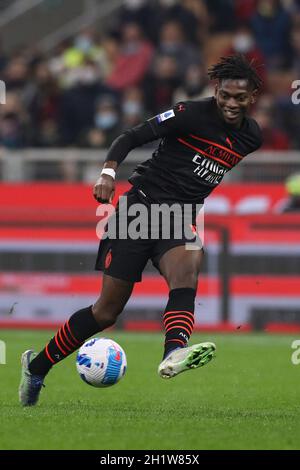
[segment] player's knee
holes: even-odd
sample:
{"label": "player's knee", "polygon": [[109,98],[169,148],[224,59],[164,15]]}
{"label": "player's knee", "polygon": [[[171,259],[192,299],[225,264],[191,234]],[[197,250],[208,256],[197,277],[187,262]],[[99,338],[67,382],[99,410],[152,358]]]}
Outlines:
{"label": "player's knee", "polygon": [[189,287],[191,288],[195,288],[197,287],[198,277],[198,271],[195,269],[182,269],[184,270],[180,270],[177,272],[172,274],[169,279],[169,285],[170,289]]}
{"label": "player's knee", "polygon": [[101,329],[105,329],[110,327],[113,326],[116,321],[116,319],[117,317],[113,315],[109,312],[104,312],[100,310],[93,310],[93,312],[95,319],[101,328]]}
{"label": "player's knee", "polygon": [[96,320],[102,328],[107,328],[114,325],[118,316],[121,312],[122,308],[115,303],[113,302],[108,303],[104,304],[96,302],[93,306],[92,308],[93,314]]}

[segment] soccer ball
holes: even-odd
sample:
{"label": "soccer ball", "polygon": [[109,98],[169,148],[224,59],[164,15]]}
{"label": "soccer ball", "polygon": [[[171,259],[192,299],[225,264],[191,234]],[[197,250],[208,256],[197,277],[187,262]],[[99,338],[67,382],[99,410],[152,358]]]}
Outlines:
{"label": "soccer ball", "polygon": [[119,344],[112,340],[107,338],[94,338],[84,343],[80,348],[77,354],[76,363],[77,370],[80,376],[86,383],[95,387],[106,387],[116,384],[124,375],[126,370],[127,364],[126,356],[124,351]]}

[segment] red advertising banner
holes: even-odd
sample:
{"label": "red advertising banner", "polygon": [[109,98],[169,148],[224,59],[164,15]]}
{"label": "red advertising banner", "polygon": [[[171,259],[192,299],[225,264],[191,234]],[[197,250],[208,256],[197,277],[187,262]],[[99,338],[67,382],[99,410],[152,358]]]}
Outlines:
{"label": "red advertising banner", "polygon": [[[28,183],[24,184],[0,184],[0,207],[1,219],[9,221],[19,217],[23,220],[27,218],[31,220],[49,220],[49,219],[66,221],[81,218],[83,222],[94,219],[97,204],[92,195],[92,186],[79,183]],[[273,213],[280,210],[280,203],[284,201],[287,195],[283,184],[240,184],[232,183],[220,185],[208,198],[206,202],[208,213],[231,214],[267,213]],[[126,182],[118,182],[115,199],[130,188],[130,184]]]}

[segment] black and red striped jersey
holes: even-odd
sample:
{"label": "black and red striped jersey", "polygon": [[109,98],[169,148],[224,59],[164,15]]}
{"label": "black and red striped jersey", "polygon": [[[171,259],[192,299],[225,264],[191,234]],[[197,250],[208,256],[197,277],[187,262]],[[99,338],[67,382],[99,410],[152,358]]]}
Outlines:
{"label": "black and red striped jersey", "polygon": [[[201,204],[214,188],[218,186],[226,173],[243,160],[245,156],[259,148],[262,142],[261,132],[255,120],[245,117],[240,128],[235,128],[226,123],[219,113],[215,98],[211,97],[200,101],[190,101],[179,103],[173,108],[148,120],[148,124],[151,128],[153,135],[152,139],[147,136],[147,141],[160,138],[160,143],[150,159],[139,165],[129,179],[130,183],[147,194],[153,200],[159,202],[173,202]],[[136,135],[138,140],[139,131],[136,127]],[[146,143],[141,140],[139,144]]]}

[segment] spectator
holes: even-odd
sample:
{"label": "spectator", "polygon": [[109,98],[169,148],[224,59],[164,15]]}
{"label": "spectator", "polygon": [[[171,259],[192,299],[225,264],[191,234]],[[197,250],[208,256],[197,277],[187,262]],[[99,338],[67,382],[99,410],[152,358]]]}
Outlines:
{"label": "spectator", "polygon": [[6,85],[7,90],[17,92],[21,94],[23,93],[28,83],[29,79],[29,69],[27,64],[24,58],[18,56],[12,58],[7,64],[4,70],[4,78]]}
{"label": "spectator", "polygon": [[257,10],[251,19],[251,24],[258,46],[266,58],[266,63],[269,69],[276,69],[287,68],[290,64],[291,55],[290,38],[290,34],[289,34],[291,25],[290,16],[283,8],[280,0],[258,0]]}
{"label": "spectator", "polygon": [[131,128],[137,125],[145,119],[145,115],[144,102],[143,94],[140,88],[130,88],[126,90],[123,96],[122,103],[122,128],[125,129]]}
{"label": "spectator", "polygon": [[109,77],[116,66],[120,53],[120,43],[116,36],[112,35],[105,36],[102,41],[102,45],[104,56],[102,66],[103,77],[105,80]]}
{"label": "spectator", "polygon": [[235,0],[205,0],[206,5],[209,13],[211,17],[211,31],[214,33],[220,33],[233,31],[236,27],[235,6]]}
{"label": "spectator", "polygon": [[268,95],[263,95],[259,101],[255,109],[253,116],[258,123],[261,129],[262,133],[262,137],[263,143],[260,150],[281,150],[281,151],[290,149],[289,139],[285,132],[279,129],[275,126],[274,111],[274,102],[272,97]]}
{"label": "spectator", "polygon": [[63,58],[66,68],[70,68],[77,67],[83,64],[86,58],[90,59],[95,62],[99,61],[102,54],[101,48],[99,46],[95,32],[92,28],[85,28],[77,35],[75,37],[71,46],[66,49],[63,53]]}
{"label": "spectator", "polygon": [[3,52],[2,41],[0,38],[0,72],[2,73],[3,69],[4,70],[8,60],[6,55],[4,51]]}
{"label": "spectator", "polygon": [[254,14],[255,13],[257,0],[236,0],[235,3],[235,14],[238,21],[238,22],[243,24],[248,22],[250,19]]}
{"label": "spectator", "polygon": [[82,143],[90,147],[109,147],[115,138],[119,135],[121,130],[120,126],[119,111],[116,100],[110,95],[103,95],[97,102],[93,122],[93,127],[91,127],[83,137]]}
{"label": "spectator", "polygon": [[299,106],[292,103],[290,95],[283,96],[276,101],[278,112],[278,117],[277,121],[278,123],[278,127],[288,136],[290,144],[290,148],[295,149],[300,149],[300,110]]}
{"label": "spectator", "polygon": [[237,28],[232,39],[232,45],[231,49],[227,51],[226,55],[231,54],[240,53],[246,56],[247,60],[253,61],[258,65],[258,69],[260,77],[265,85],[266,86],[267,77],[265,65],[265,58],[261,51],[258,47],[254,36],[249,26],[245,24]]}
{"label": "spectator", "polygon": [[293,50],[293,60],[292,65],[293,69],[299,78],[300,70],[300,22],[299,20],[299,24],[293,26],[293,28],[291,32],[291,43]]}
{"label": "spectator", "polygon": [[211,84],[208,79],[206,68],[203,64],[191,64],[187,69],[185,73],[184,78],[182,85],[175,92],[173,98],[174,103],[181,101],[190,100],[198,100],[214,95],[214,88]]}
{"label": "spectator", "polygon": [[1,106],[0,107],[0,145],[10,149],[17,149],[26,146],[27,142],[26,138],[28,125],[28,117],[20,99],[17,93],[13,92],[8,92],[6,95],[6,104]]}
{"label": "spectator", "polygon": [[69,40],[65,40],[58,44],[54,49],[51,55],[47,60],[50,71],[52,74],[56,79],[59,85],[61,84],[61,81],[66,70],[66,68],[64,60],[64,52],[69,48],[71,44]]}
{"label": "spectator", "polygon": [[75,37],[74,42],[74,46],[77,50],[82,52],[83,56],[83,60],[80,65],[86,61],[90,61],[98,66],[99,75],[102,79],[107,73],[106,71],[108,67],[107,60],[106,51],[104,47],[104,42],[96,33],[92,28],[85,28]]}
{"label": "spectator", "polygon": [[156,11],[156,41],[159,35],[159,32],[163,24],[173,21],[180,24],[185,36],[187,40],[195,45],[199,45],[199,38],[203,36],[209,25],[209,18],[207,9],[205,3],[201,0],[183,0],[179,2],[172,0],[158,0],[159,7]]}
{"label": "spectator", "polygon": [[193,16],[196,21],[195,28],[191,31],[192,24],[191,19],[184,24],[184,23],[181,19],[181,23],[185,33],[186,38],[192,40],[194,39],[194,44],[203,47],[208,35],[210,24],[210,19],[208,11],[206,4],[204,0],[182,0],[182,8],[185,10],[186,14],[190,13],[190,18]]}
{"label": "spectator", "polygon": [[140,26],[135,23],[128,23],[123,26],[122,33],[122,44],[120,54],[111,73],[107,78],[106,83],[112,88],[119,91],[123,91],[127,88],[140,85],[146,74],[150,65],[153,55],[153,47],[150,42],[146,40],[143,36]]}
{"label": "spectator", "polygon": [[175,60],[177,69],[176,73],[179,79],[182,79],[188,66],[195,63],[200,63],[202,59],[200,50],[188,43],[186,39],[180,23],[175,21],[169,21],[162,26],[159,38],[159,44],[157,50],[157,55],[172,57]]}
{"label": "spectator", "polygon": [[146,108],[149,113],[153,115],[171,107],[173,102],[173,95],[180,83],[178,76],[177,64],[175,58],[170,56],[158,55],[155,59],[151,72],[147,76],[144,82],[144,92]]}
{"label": "spectator", "polygon": [[24,99],[28,111],[30,115],[31,127],[33,131],[30,139],[31,145],[51,147],[59,144],[58,127],[59,114],[60,96],[57,83],[51,73],[47,63],[45,62],[41,62],[36,65],[33,75],[31,83],[27,90],[27,93]]}
{"label": "spectator", "polygon": [[101,81],[101,73],[99,68],[97,64],[92,60],[85,57],[81,65],[79,66],[73,67],[65,70],[60,82],[61,87],[67,89],[82,84],[86,85],[95,83],[96,82]]}
{"label": "spectator", "polygon": [[88,64],[88,66],[83,68],[79,77],[74,86],[63,92],[61,97],[60,118],[60,132],[63,145],[77,145],[85,131],[93,126],[95,107],[96,100],[103,95],[110,94],[116,97],[115,93],[100,81],[97,75],[97,68],[95,64]]}
{"label": "spectator", "polygon": [[153,20],[156,15],[156,11],[155,5],[147,0],[124,0],[123,5],[120,10],[119,21],[121,24],[131,23],[135,23],[139,25],[147,38],[154,42],[156,38],[156,26]]}

